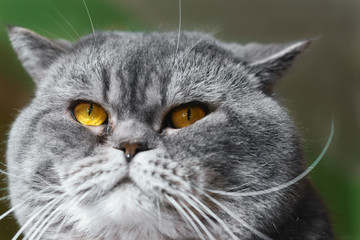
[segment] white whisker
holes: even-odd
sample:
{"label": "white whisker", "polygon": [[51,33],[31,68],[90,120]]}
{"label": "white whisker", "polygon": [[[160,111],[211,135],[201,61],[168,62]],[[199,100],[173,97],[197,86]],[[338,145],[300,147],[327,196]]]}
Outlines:
{"label": "white whisker", "polygon": [[325,154],[326,153],[333,138],[334,132],[334,119],[332,119],[331,126],[331,131],[326,144],[321,152],[314,162],[301,174],[299,175],[295,178],[283,184],[267,189],[258,191],[244,192],[228,192],[217,190],[206,189],[207,191],[218,194],[223,195],[236,197],[253,196],[254,196],[271,193],[284,189],[294,184],[302,179],[312,171],[322,159]]}
{"label": "white whisker", "polygon": [[[44,223],[48,222],[47,223],[44,227],[42,226],[41,225],[40,229],[43,227],[42,231],[40,232],[36,238],[30,238],[30,240],[40,240],[46,231],[57,218],[61,213],[62,213],[61,208],[65,209],[70,206],[72,205],[76,205],[80,202],[90,194],[90,192],[88,192],[81,197],[72,201],[69,201],[65,206],[61,205],[56,209],[53,212],[48,218],[44,220]],[[51,218],[52,216],[52,220]]]}
{"label": "white whisker", "polygon": [[[28,180],[29,179],[22,177],[21,177],[17,175],[9,173],[3,170],[0,170],[0,173],[5,175],[20,179],[25,181],[26,183]],[[32,175],[38,178],[48,185],[50,187],[56,190],[55,186],[53,186],[45,180],[39,176],[37,175]]]}
{"label": "white whisker", "polygon": [[[4,218],[16,209],[22,206],[23,205],[24,205],[27,200],[24,200],[24,201],[18,204],[11,208],[7,211],[1,215],[0,216],[0,220],[2,220]],[[48,188],[46,188],[42,190],[41,189],[40,193],[46,190],[48,190]]]}
{"label": "white whisker", "polygon": [[199,208],[197,203],[195,202],[189,197],[185,194],[184,193],[180,193],[184,200],[192,206],[196,211],[200,213],[205,220],[214,228],[217,228],[217,226],[204,212],[204,211]]}
{"label": "white whisker", "polygon": [[58,23],[54,18],[49,15],[48,16],[61,30],[69,37],[71,41],[75,41],[75,40],[71,34],[69,34],[69,32]]}
{"label": "white whisker", "polygon": [[[52,214],[57,210],[53,210],[53,206],[54,208],[58,202],[55,203],[45,211],[43,212],[42,216],[38,219],[37,219],[35,224],[30,228],[23,239],[24,240],[29,239],[33,239],[36,235],[41,229],[48,218],[48,217],[52,216]],[[49,215],[47,214],[51,211],[52,211]]]}
{"label": "white whisker", "polygon": [[0,160],[0,164],[6,167],[7,168],[8,167],[7,164],[6,164],[1,161]]}
{"label": "white whisker", "polygon": [[200,43],[210,36],[214,34],[218,29],[220,27],[215,27],[214,29],[207,33],[202,36],[197,42],[187,49],[180,60],[176,61],[176,62],[175,66],[178,71],[179,68],[179,64],[184,62],[191,51],[192,50]]}
{"label": "white whisker", "polygon": [[217,32],[219,28],[219,26],[217,26],[210,31],[205,34],[196,42],[191,47],[187,49],[184,55],[182,60],[184,60],[191,50],[192,50],[200,43],[210,36],[211,36]]}
{"label": "white whisker", "polygon": [[162,225],[162,219],[160,206],[159,201],[159,199],[157,199],[156,202],[157,214],[159,227],[160,226]]}
{"label": "white whisker", "polygon": [[205,211],[219,223],[232,238],[233,239],[235,240],[239,240],[239,238],[234,235],[234,234],[231,230],[222,219],[221,219],[211,210],[203,203],[198,199],[195,196],[191,195],[190,197],[202,207],[204,211]]}
{"label": "white whisker", "polygon": [[42,31],[47,34],[51,36],[56,39],[61,39],[61,37],[49,31],[44,28],[42,28],[42,27],[38,25],[34,25],[34,26]]}
{"label": "white whisker", "polygon": [[5,171],[1,170],[0,169],[0,173],[4,174],[8,176],[9,176],[23,180],[27,181],[27,179],[25,178],[23,178],[17,175],[11,174]]}
{"label": "white whisker", "polygon": [[179,0],[179,21],[178,32],[178,36],[177,40],[176,49],[174,57],[174,61],[176,57],[179,49],[180,41],[181,33],[182,17],[182,5],[181,0]]}
{"label": "white whisker", "polygon": [[54,238],[54,239],[58,239],[58,235],[60,234],[61,230],[67,221],[67,220],[71,218],[69,216],[65,216],[57,228],[55,237]]}
{"label": "white whisker", "polygon": [[250,231],[256,235],[260,238],[264,240],[271,240],[271,238],[257,230],[248,224],[237,216],[230,210],[218,201],[212,197],[208,194],[199,189],[198,190],[200,191],[209,199],[223,210],[228,214],[235,220],[238,222]]}
{"label": "white whisker", "polygon": [[22,206],[25,202],[24,200],[22,203],[18,204],[15,206],[11,208],[7,211],[1,215],[0,216],[0,220],[1,220],[11,213],[16,209]]}
{"label": "white whisker", "polygon": [[83,3],[84,5],[89,18],[93,34],[94,39],[96,42],[96,38],[95,31],[92,19],[86,3],[85,0],[83,0]]}
{"label": "white whisker", "polygon": [[[61,202],[59,205],[59,206],[54,209],[50,208],[49,207],[49,211],[45,212],[42,217],[38,219],[37,223],[32,227],[27,234],[28,235],[32,234],[31,235],[29,238],[29,240],[33,240],[39,232],[54,214],[56,214],[58,211],[62,206]],[[64,196],[60,199],[59,199],[60,201],[55,203],[53,206],[54,206],[59,203],[59,202],[65,198],[65,196]],[[51,211],[52,211],[47,217],[45,216]],[[26,236],[23,240],[27,239],[27,237]]]}
{"label": "white whisker", "polygon": [[[30,240],[32,240],[41,239],[41,238],[45,233],[51,225],[62,213],[62,211],[60,210],[62,206],[60,206],[52,212],[48,217],[49,218],[45,219],[41,225],[42,226],[39,226],[38,230],[41,230],[41,232],[38,231],[32,235],[29,239]],[[36,235],[36,234],[38,234],[37,238]],[[37,233],[39,232],[39,234]]]}
{"label": "white whisker", "polygon": [[8,196],[0,197],[0,201],[7,199],[11,198],[10,197],[10,195],[6,195]]}
{"label": "white whisker", "polygon": [[29,225],[33,222],[33,220],[45,211],[48,207],[53,206],[53,205],[58,203],[63,198],[57,199],[59,198],[55,198],[49,202],[44,206],[37,212],[32,215],[31,218],[28,219],[17,232],[12,239],[12,240],[16,240],[28,226]]}
{"label": "white whisker", "polygon": [[180,200],[179,201],[180,203],[191,216],[198,224],[201,228],[206,234],[209,238],[210,239],[215,240],[214,236],[212,235],[206,227],[194,213],[187,207],[185,203]]}
{"label": "white whisker", "polygon": [[180,216],[182,216],[186,222],[190,223],[190,224],[192,227],[196,232],[201,239],[204,239],[204,237],[203,235],[192,219],[190,217],[184,210],[175,200],[175,199],[167,195],[165,195],[167,199],[171,202],[178,212],[179,212]]}
{"label": "white whisker", "polygon": [[72,25],[63,15],[54,4],[50,1],[47,2],[53,7],[53,8],[60,16],[72,30],[77,36],[79,39],[80,37],[80,36],[78,32],[76,31]]}

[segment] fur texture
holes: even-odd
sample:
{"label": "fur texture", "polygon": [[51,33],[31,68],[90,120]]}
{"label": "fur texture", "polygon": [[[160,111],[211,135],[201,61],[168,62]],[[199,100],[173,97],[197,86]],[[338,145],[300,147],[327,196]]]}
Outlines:
{"label": "fur texture", "polygon": [[[286,110],[271,96],[274,84],[309,42],[305,41],[282,45],[236,44],[223,43],[202,33],[182,32],[177,50],[177,33],[165,33],[98,32],[95,39],[89,35],[74,43],[49,40],[23,28],[11,27],[8,31],[13,46],[24,66],[37,84],[36,96],[17,118],[10,132],[7,155],[11,201],[17,219],[27,237],[46,239],[277,239],[333,239],[325,209],[306,179],[280,191],[256,196],[222,195],[211,190],[239,193],[268,189],[289,181],[304,171],[304,162],[299,138]],[[188,127],[174,130],[168,123],[168,113],[179,105],[192,102],[200,103],[208,109],[206,116]],[[96,127],[85,126],[76,121],[71,114],[72,105],[79,100],[91,101],[103,107],[108,112],[108,122]],[[125,141],[142,143],[147,147],[128,162],[118,144]]]}

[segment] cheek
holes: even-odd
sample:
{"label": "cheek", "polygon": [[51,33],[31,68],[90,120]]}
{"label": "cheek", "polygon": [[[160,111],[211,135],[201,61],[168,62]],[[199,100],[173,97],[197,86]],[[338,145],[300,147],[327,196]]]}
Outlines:
{"label": "cheek", "polygon": [[208,121],[200,122],[191,126],[182,129],[175,133],[168,136],[165,142],[170,155],[178,161],[181,161],[190,166],[194,164],[198,165],[202,170],[207,172],[207,183],[213,187],[222,186],[231,186],[246,182],[255,181],[257,176],[253,170],[259,168],[259,156],[256,151],[257,146],[252,143],[251,136],[254,134],[239,121],[235,122],[230,118],[223,117],[218,121],[213,118]]}
{"label": "cheek", "polygon": [[231,143],[231,137],[229,127],[226,121],[219,123],[211,121],[200,121],[188,127],[183,128],[165,137],[164,143],[171,156],[178,159],[188,159],[194,158],[199,159],[200,162],[206,161],[209,156],[218,156],[226,154],[227,148]]}
{"label": "cheek", "polygon": [[94,147],[98,144],[98,137],[89,130],[75,123],[71,122],[71,120],[65,120],[63,119],[58,121],[49,119],[42,122],[38,125],[36,134],[34,140],[34,144],[40,155],[45,158],[56,159],[70,159],[74,160],[88,155],[92,152]]}

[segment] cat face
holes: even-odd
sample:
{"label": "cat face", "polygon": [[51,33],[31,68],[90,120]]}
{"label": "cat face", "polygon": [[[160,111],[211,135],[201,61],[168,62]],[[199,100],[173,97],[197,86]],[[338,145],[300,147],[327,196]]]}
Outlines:
{"label": "cat face", "polygon": [[[294,127],[285,110],[273,99],[271,91],[275,82],[309,42],[301,42],[284,45],[242,45],[222,43],[205,34],[183,32],[177,49],[177,33],[143,33],[101,32],[82,38],[79,42],[51,41],[25,29],[14,27],[9,30],[10,39],[24,66],[37,84],[36,95],[30,105],[21,112],[11,130],[7,154],[11,200],[17,218],[28,236],[42,236],[47,239],[208,239],[249,238],[256,235],[266,239],[260,232],[273,226],[286,212],[278,209],[291,209],[297,198],[295,186],[275,193],[258,196],[226,196],[214,191],[247,192],[266,189],[291,180],[304,169],[299,141]],[[94,124],[92,115],[99,121]]]}

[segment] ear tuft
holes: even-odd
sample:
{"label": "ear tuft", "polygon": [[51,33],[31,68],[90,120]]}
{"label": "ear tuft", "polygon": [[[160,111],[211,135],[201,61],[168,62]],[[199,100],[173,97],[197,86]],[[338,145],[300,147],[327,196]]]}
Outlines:
{"label": "ear tuft", "polygon": [[49,67],[56,59],[67,51],[68,51],[70,44],[62,44],[58,41],[52,41],[44,37],[43,37],[32,31],[27,29],[11,25],[7,25],[7,31],[12,45],[24,67],[34,80],[36,84],[39,84],[45,75],[46,71]]}

